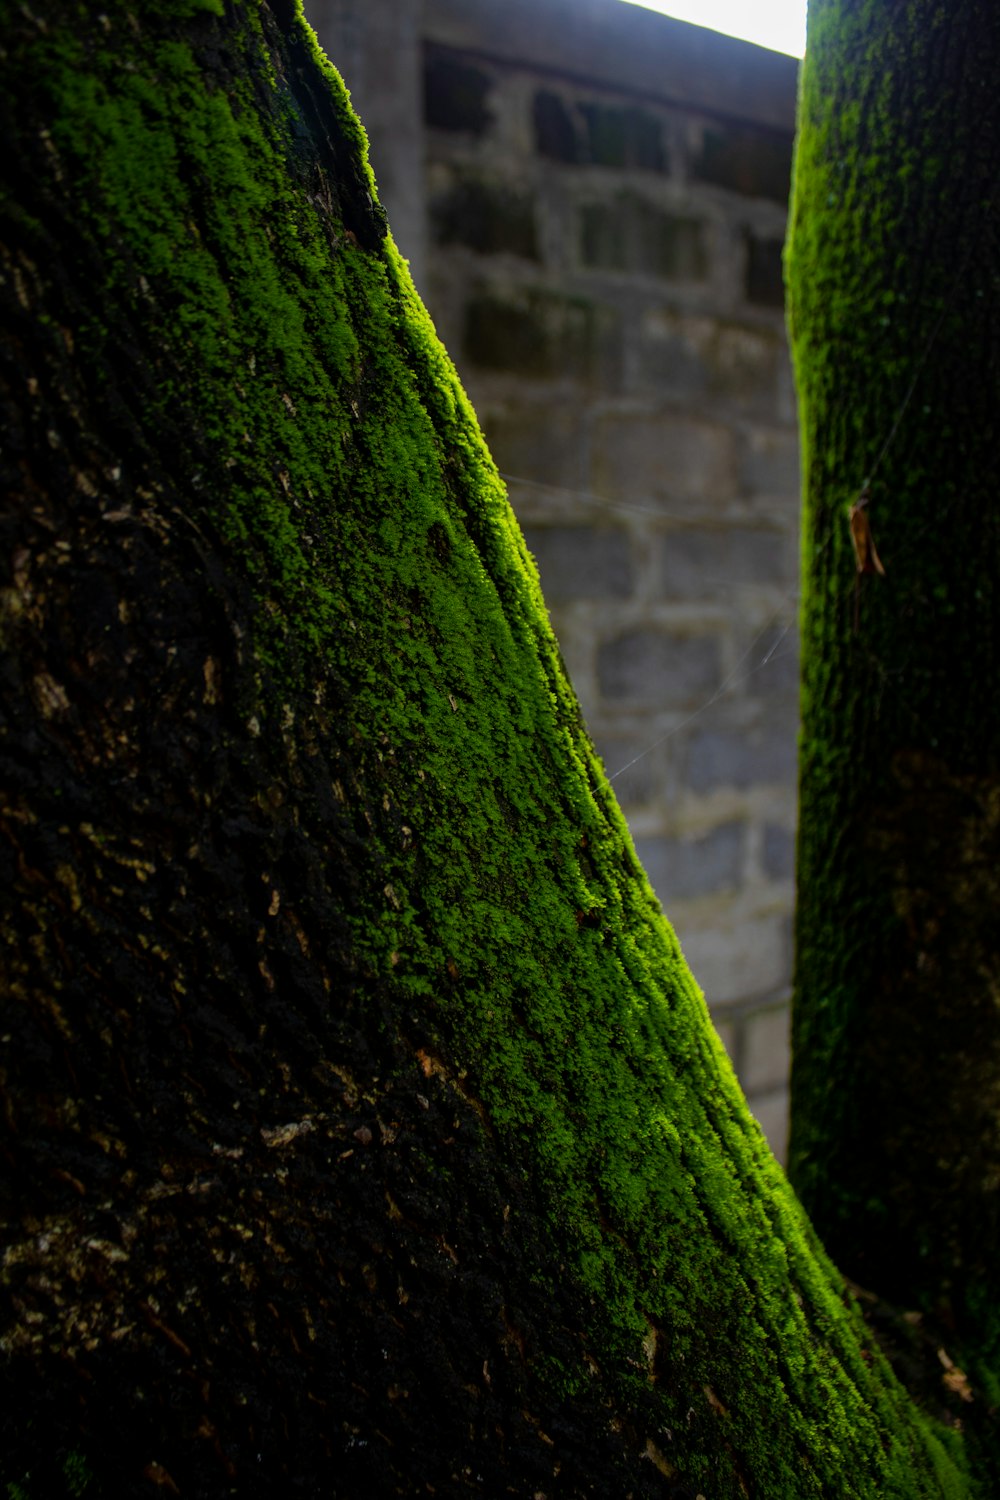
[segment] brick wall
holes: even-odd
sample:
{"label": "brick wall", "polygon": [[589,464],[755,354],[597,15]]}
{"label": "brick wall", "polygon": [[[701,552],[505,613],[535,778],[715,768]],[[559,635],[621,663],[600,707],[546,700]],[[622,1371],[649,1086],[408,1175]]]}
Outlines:
{"label": "brick wall", "polygon": [[783,326],[780,257],[790,170],[797,67],[793,60],[612,0],[332,0],[315,0],[309,15],[360,106],[395,234],[474,402],[535,557],[567,665],[647,869],[708,999],[752,1104],[780,1155],[784,1148],[795,804],[797,463],[793,394]]}

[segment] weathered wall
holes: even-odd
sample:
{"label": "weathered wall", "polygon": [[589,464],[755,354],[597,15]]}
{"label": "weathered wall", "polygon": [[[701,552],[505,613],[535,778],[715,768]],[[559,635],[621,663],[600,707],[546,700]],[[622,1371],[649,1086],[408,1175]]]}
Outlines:
{"label": "weathered wall", "polygon": [[326,49],[342,69],[371,135],[373,160],[393,227],[481,418],[535,556],[567,664],[644,862],[707,996],[753,1105],[779,1153],[784,1151],[795,797],[797,500],[798,474],[792,385],[784,338],[780,259],[790,167],[797,67],[794,60],[611,0],[379,0],[326,0],[308,7]]}

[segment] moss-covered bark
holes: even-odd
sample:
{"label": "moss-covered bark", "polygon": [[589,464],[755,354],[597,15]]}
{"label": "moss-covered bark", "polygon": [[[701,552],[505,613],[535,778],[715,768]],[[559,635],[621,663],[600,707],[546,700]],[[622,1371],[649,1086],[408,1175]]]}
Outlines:
{"label": "moss-covered bark", "polygon": [[2,808],[3,1473],[8,1495],[102,1494],[683,1496],[959,1496],[969,1493],[960,1435],[916,1410],[875,1349],[750,1118],[698,992],[640,870],[561,667],[534,574],[470,409],[386,232],[345,92],[290,1],[114,2],[99,15],[72,0],[0,5],[4,152],[0,365],[4,407],[0,768]]}
{"label": "moss-covered bark", "polygon": [[[861,1284],[957,1326],[995,1402],[1000,1332],[1000,703],[996,691],[1000,634],[1000,507],[997,496],[997,399],[1000,386],[1000,212],[995,181],[1000,149],[1000,10],[983,0],[886,5],[879,0],[816,0],[811,4],[788,259],[793,339],[804,443],[803,734],[791,1174],[830,1252]],[[868,517],[886,575],[857,574],[847,512],[870,476]]]}

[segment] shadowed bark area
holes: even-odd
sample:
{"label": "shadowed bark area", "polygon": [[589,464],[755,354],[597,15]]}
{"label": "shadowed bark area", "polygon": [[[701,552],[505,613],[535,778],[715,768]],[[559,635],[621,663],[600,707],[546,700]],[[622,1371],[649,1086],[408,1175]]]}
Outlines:
{"label": "shadowed bark area", "polygon": [[[937,1317],[966,1350],[995,1405],[1000,1299],[1000,718],[996,693],[1000,516],[996,501],[996,402],[1000,373],[1000,236],[994,172],[1000,149],[996,80],[1000,66],[1000,18],[995,7],[970,1],[947,9],[929,0],[902,9],[853,0],[816,0],[804,73],[789,260],[792,332],[802,419],[805,481],[803,719],[791,1176],[827,1245],[845,1271],[881,1296]],[[886,574],[856,573],[847,510],[870,479],[869,520]]]}
{"label": "shadowed bark area", "polygon": [[2,923],[3,1480],[10,1494],[464,1495],[955,1496],[969,1494],[960,1435],[914,1407],[877,1351],[751,1120],[692,978],[642,873],[567,684],[526,552],[470,409],[385,230],[358,127],[339,82],[292,4],[119,3],[97,17],[66,0],[3,7],[0,381],[4,406],[0,743]]}

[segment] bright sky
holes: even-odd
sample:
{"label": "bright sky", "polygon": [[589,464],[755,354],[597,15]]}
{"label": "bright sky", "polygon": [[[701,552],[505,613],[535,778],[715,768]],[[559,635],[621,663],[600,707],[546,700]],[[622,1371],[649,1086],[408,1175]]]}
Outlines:
{"label": "bright sky", "polygon": [[806,0],[628,0],[633,3],[779,51],[802,57],[805,48]]}

